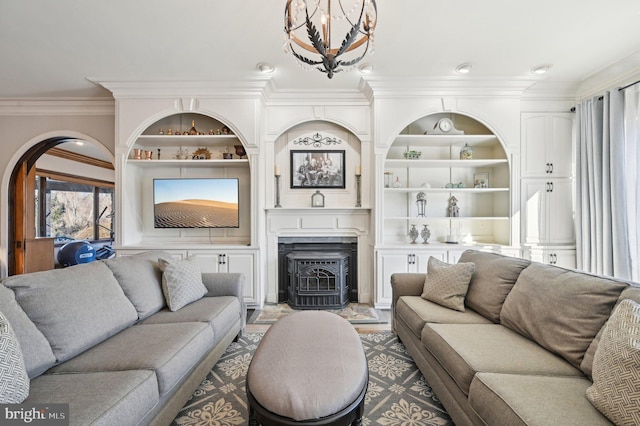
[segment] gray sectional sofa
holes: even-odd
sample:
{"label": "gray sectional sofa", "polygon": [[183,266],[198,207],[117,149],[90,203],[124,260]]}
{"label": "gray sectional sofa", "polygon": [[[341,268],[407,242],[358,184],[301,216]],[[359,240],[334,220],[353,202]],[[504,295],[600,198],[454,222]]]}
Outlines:
{"label": "gray sectional sofa", "polygon": [[246,314],[243,298],[244,275],[228,273],[205,273],[201,275],[207,294],[175,311],[168,310],[162,288],[162,276],[158,258],[172,259],[169,253],[149,252],[143,254],[90,263],[57,270],[7,277],[0,286],[0,311],[7,319],[19,341],[30,383],[29,395],[24,403],[69,403],[70,425],[168,425],[193,393],[233,340],[241,334]]}
{"label": "gray sectional sofa", "polygon": [[[468,250],[460,258],[459,263],[473,263],[475,267],[464,301],[464,312],[446,308],[422,297],[426,274],[394,274],[391,278],[393,293],[393,330],[405,345],[435,393],[457,425],[608,425],[612,424],[587,398],[586,391],[591,385],[595,354],[606,324],[613,310],[626,298],[640,303],[640,289],[637,284],[490,253]],[[637,381],[636,394],[627,396],[637,408]]]}

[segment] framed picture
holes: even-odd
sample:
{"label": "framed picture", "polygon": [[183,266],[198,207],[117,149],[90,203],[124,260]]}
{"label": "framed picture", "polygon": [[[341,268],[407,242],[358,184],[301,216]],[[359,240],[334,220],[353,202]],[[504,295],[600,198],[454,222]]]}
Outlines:
{"label": "framed picture", "polygon": [[474,188],[489,188],[489,173],[487,172],[483,172],[479,173],[474,173]]}
{"label": "framed picture", "polygon": [[292,150],[290,163],[291,189],[318,188],[326,188],[345,189],[345,184],[344,174],[345,166],[345,150]]}

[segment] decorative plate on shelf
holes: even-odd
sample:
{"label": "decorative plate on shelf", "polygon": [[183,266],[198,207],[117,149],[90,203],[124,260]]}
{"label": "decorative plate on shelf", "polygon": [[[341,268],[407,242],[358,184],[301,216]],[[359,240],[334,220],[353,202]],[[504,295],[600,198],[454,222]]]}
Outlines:
{"label": "decorative plate on shelf", "polygon": [[211,152],[206,148],[198,148],[193,154],[193,159],[211,159]]}

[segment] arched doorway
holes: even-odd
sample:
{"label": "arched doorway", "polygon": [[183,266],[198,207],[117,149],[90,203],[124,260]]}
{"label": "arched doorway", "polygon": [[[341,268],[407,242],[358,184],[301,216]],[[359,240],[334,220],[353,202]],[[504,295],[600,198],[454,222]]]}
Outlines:
{"label": "arched doorway", "polygon": [[[104,151],[104,147],[100,143],[67,136],[56,136],[47,138],[29,148],[17,161],[9,179],[8,192],[7,273],[12,275],[52,268],[53,263],[54,249],[54,238],[42,238],[48,234],[44,225],[45,210],[42,201],[38,202],[38,198],[44,198],[41,185],[50,178],[51,172],[38,169],[37,162],[45,154],[59,156],[78,163],[79,167],[69,167],[68,173],[62,173],[77,181],[78,175],[83,173],[81,162],[113,169],[111,152],[105,157],[104,152],[96,156],[105,158],[105,161],[57,147],[86,144],[86,152],[96,155],[96,145]],[[99,205],[95,204],[94,209],[98,209]],[[39,192],[43,197],[36,197]]]}

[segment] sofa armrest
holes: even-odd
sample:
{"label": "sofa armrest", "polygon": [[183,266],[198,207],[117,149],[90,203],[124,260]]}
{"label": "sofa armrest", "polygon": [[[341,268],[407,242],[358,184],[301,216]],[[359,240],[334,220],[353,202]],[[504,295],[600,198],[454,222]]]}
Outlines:
{"label": "sofa armrest", "polygon": [[426,274],[424,273],[393,273],[390,278],[392,290],[391,321],[393,331],[395,332],[395,306],[401,296],[420,296],[423,291]]}
{"label": "sofa armrest", "polygon": [[220,272],[216,273],[210,272],[208,273],[202,273],[202,279],[207,291],[204,297],[229,296],[234,296],[238,298],[240,302],[241,308],[242,327],[244,328],[246,320],[247,308],[244,299],[244,290],[245,276],[241,273],[228,273]]}

